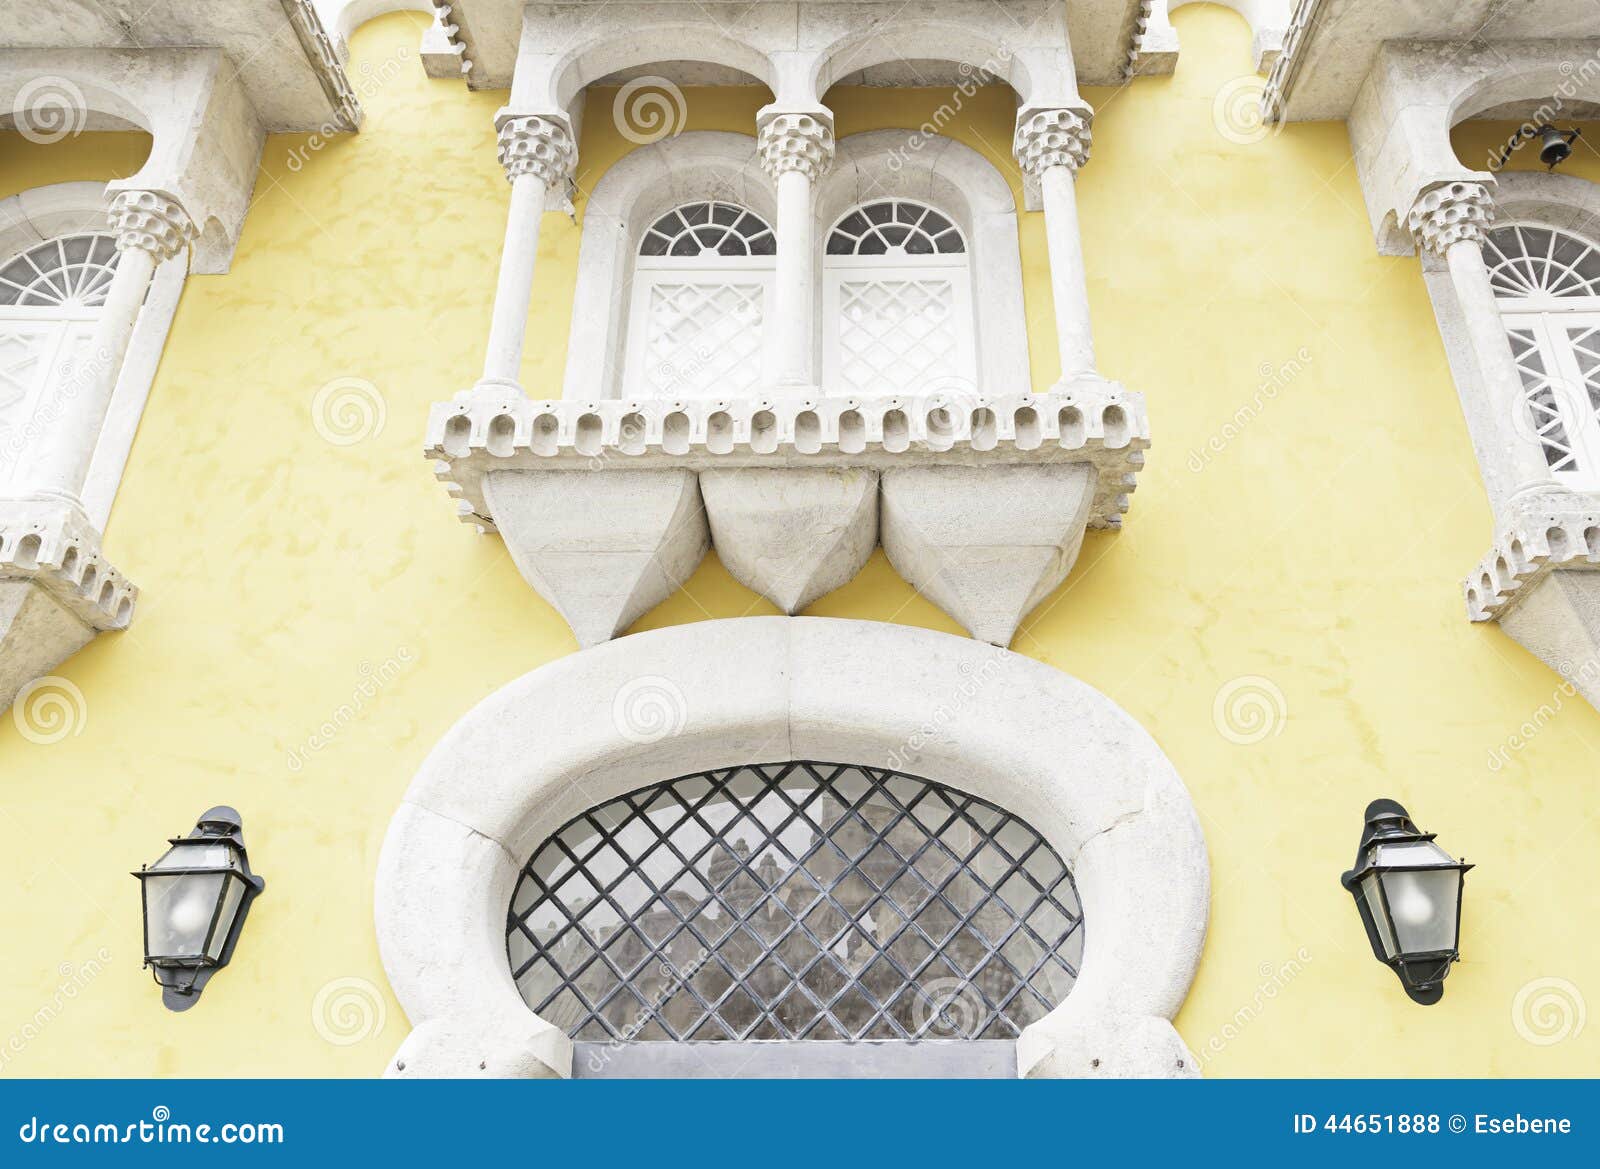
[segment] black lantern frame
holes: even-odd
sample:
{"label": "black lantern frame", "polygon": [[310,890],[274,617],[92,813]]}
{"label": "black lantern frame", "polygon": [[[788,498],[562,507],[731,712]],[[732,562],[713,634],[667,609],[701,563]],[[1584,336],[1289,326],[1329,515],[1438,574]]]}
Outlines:
{"label": "black lantern frame", "polygon": [[[239,813],[231,807],[217,806],[204,813],[188,836],[169,838],[170,851],[152,865],[146,865],[132,875],[140,880],[144,936],[144,967],[152,969],[156,983],[161,986],[164,1006],[180,1012],[193,1006],[212,975],[230,962],[252,901],[264,890],[265,880],[250,870]],[[219,877],[209,921],[195,953],[155,953],[151,947],[152,893],[156,879]],[[226,849],[230,863],[219,864],[161,866],[174,848],[213,845]],[[226,918],[233,889],[238,889],[230,920]]]}
{"label": "black lantern frame", "polygon": [[[1411,844],[1433,844],[1437,834],[1420,832],[1402,804],[1382,798],[1369,804],[1364,815],[1365,825],[1353,868],[1341,875],[1341,884],[1354,898],[1375,957],[1396,973],[1410,999],[1428,1006],[1442,999],[1443,983],[1451,965],[1459,959],[1460,925],[1465,873],[1474,866],[1463,861],[1427,864],[1378,864],[1380,847]],[[1393,873],[1437,873],[1456,872],[1455,911],[1450,947],[1410,952],[1402,947],[1384,876]],[[1369,876],[1377,892],[1377,910],[1385,916],[1381,924],[1375,916],[1373,902],[1363,885]],[[1384,929],[1395,946],[1391,955],[1384,943]]]}

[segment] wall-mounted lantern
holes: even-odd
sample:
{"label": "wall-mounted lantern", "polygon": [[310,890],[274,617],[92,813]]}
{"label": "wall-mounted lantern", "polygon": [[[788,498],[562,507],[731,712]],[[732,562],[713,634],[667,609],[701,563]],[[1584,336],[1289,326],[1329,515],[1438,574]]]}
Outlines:
{"label": "wall-mounted lantern", "polygon": [[1459,930],[1464,873],[1473,866],[1454,859],[1434,842],[1434,834],[1420,832],[1403,806],[1391,800],[1373,801],[1365,811],[1365,824],[1354,867],[1342,875],[1341,883],[1353,895],[1376,957],[1395,971],[1409,996],[1418,1003],[1431,1004],[1442,998],[1444,978],[1459,955]]}
{"label": "wall-mounted lantern", "polygon": [[264,887],[264,880],[250,871],[238,812],[223,805],[204,812],[188,837],[169,839],[170,848],[161,858],[134,874],[142,884],[145,962],[163,989],[163,1004],[179,1012],[193,1006],[211,975],[230,961],[251,903]]}

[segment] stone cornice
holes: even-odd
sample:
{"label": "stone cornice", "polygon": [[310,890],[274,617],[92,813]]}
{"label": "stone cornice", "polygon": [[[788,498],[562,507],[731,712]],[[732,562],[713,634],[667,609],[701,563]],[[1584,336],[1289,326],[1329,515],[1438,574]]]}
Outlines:
{"label": "stone cornice", "polygon": [[497,119],[498,135],[497,154],[509,182],[524,175],[537,176],[547,189],[556,189],[571,174],[576,162],[576,148],[572,133],[563,116],[549,114],[506,114]]}
{"label": "stone cornice", "polygon": [[1481,245],[1486,231],[1495,214],[1492,192],[1486,183],[1467,180],[1454,180],[1433,185],[1420,193],[1407,216],[1407,227],[1418,247],[1442,256],[1456,242],[1470,241]]}
{"label": "stone cornice", "polygon": [[758,119],[758,150],[763,167],[774,178],[788,171],[801,171],[814,183],[826,173],[834,158],[835,142],[831,123],[824,111],[795,111],[763,110]]}
{"label": "stone cornice", "polygon": [[1106,381],[1043,394],[999,397],[839,398],[653,401],[645,400],[568,401],[476,394],[432,407],[424,453],[436,462],[436,475],[457,499],[459,519],[484,527],[493,527],[481,484],[487,472],[503,470],[702,470],[753,468],[897,468],[921,466],[973,467],[1085,463],[1094,466],[1097,479],[1088,523],[1095,528],[1119,527],[1150,440],[1143,396]]}
{"label": "stone cornice", "polygon": [[20,501],[0,503],[0,580],[29,579],[47,590],[70,612],[96,630],[115,630],[127,627],[139,592],[101,553],[99,537],[92,527],[68,505]]}
{"label": "stone cornice", "polygon": [[1553,570],[1600,570],[1600,494],[1562,494],[1550,498],[1544,507],[1536,500],[1513,518],[1479,566],[1463,585],[1471,621],[1499,620],[1514,609]]}
{"label": "stone cornice", "polygon": [[1024,174],[1036,177],[1053,166],[1065,166],[1075,172],[1087,162],[1092,142],[1092,110],[1086,107],[1062,108],[1023,110],[1018,115],[1013,146],[1015,156]]}
{"label": "stone cornice", "polygon": [[195,224],[180,203],[162,192],[147,190],[122,190],[114,196],[108,208],[107,218],[120,250],[136,248],[150,252],[160,261],[169,260],[181,252],[198,234]]}
{"label": "stone cornice", "polygon": [[1269,72],[1262,98],[1264,115],[1268,123],[1283,119],[1291,91],[1307,52],[1311,32],[1314,27],[1321,0],[1298,0],[1284,34],[1282,50]]}

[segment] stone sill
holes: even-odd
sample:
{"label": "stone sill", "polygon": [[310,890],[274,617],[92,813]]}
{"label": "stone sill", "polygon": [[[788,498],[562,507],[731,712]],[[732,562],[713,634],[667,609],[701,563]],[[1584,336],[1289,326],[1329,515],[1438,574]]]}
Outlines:
{"label": "stone sill", "polygon": [[888,397],[773,397],[721,400],[531,400],[512,393],[472,391],[431,408],[424,454],[437,461],[436,476],[457,499],[458,518],[489,530],[495,527],[482,489],[489,472],[516,470],[706,470],[744,468],[806,469],[1091,464],[1097,476],[1088,524],[1097,528],[1119,528],[1150,442],[1144,398],[1114,383],[1097,381],[1039,395]]}
{"label": "stone sill", "polygon": [[66,609],[94,630],[109,631],[128,627],[139,590],[100,553],[98,534],[69,505],[21,501],[0,504],[0,579],[30,580],[48,591]]}
{"label": "stone sill", "polygon": [[1463,587],[1470,619],[1475,622],[1496,621],[1511,613],[1553,570],[1600,570],[1600,494],[1574,493],[1557,496],[1550,507],[1528,507],[1503,534]]}

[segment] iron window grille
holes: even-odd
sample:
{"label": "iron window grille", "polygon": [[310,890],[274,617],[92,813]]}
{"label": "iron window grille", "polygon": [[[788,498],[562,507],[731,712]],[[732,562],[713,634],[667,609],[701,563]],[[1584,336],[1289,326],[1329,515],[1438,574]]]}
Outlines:
{"label": "iron window grille", "polygon": [[1053,849],[1026,823],[981,799],[917,777],[855,765],[797,762],[739,767],[686,776],[633,792],[574,818],[535,850],[515,888],[508,918],[508,955],[520,992],[532,1009],[579,1040],[623,1041],[1010,1039],[1062,1001],[1076,979],[1084,939],[1081,911],[1071,876]]}

